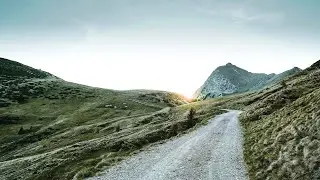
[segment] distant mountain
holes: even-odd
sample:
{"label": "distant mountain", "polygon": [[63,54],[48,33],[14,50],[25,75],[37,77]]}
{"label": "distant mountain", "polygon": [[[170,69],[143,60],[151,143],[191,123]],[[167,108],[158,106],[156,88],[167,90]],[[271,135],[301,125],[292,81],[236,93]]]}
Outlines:
{"label": "distant mountain", "polygon": [[200,99],[204,99],[217,97],[222,96],[229,94],[244,92],[252,90],[257,90],[263,88],[272,84],[278,82],[287,77],[297,73],[302,70],[296,67],[290,70],[284,72],[280,74],[273,74],[253,73],[249,72],[230,63],[219,67],[215,70],[212,73],[206,81],[203,86],[198,89],[194,95],[194,98]]}

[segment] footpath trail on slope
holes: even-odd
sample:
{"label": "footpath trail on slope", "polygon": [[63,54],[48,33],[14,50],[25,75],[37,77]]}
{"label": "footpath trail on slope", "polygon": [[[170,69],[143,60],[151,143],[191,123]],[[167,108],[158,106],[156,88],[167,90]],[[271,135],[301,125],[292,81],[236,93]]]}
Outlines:
{"label": "footpath trail on slope", "polygon": [[91,178],[89,179],[112,180],[116,179],[119,180],[174,180],[178,179],[187,180],[248,180],[243,159],[242,140],[242,136],[238,119],[240,111],[231,111],[221,115],[209,121],[208,125],[202,127],[181,137],[169,141],[163,144],[156,145],[149,148],[120,163],[119,165],[112,167],[104,172],[103,175]]}

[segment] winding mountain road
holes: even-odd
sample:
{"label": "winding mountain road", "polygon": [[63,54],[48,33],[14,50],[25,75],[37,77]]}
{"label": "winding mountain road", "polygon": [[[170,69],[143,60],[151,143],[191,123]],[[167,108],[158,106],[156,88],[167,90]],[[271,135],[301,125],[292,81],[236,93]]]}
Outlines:
{"label": "winding mountain road", "polygon": [[90,179],[96,180],[170,180],[244,180],[248,179],[244,165],[242,152],[242,136],[239,124],[238,118],[240,111],[230,111],[209,121],[208,125],[202,127],[181,137],[169,141],[163,144],[155,145],[136,155],[105,171],[102,175]]}

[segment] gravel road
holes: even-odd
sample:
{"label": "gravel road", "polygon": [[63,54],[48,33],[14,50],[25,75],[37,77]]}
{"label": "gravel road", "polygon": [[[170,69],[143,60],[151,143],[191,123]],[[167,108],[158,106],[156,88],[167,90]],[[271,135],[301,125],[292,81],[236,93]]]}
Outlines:
{"label": "gravel road", "polygon": [[242,149],[242,136],[238,120],[239,111],[231,111],[213,119],[205,126],[183,136],[169,141],[163,144],[153,146],[109,169],[104,172],[102,175],[90,179],[97,180],[154,180],[221,180],[246,180],[247,178],[243,160]]}

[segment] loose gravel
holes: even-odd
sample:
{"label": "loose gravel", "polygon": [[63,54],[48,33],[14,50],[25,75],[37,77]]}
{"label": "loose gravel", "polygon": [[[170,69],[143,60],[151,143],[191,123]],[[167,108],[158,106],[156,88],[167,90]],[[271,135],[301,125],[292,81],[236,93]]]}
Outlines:
{"label": "loose gravel", "polygon": [[239,124],[238,118],[240,111],[231,111],[213,119],[206,125],[190,133],[178,138],[167,142],[163,144],[156,145],[149,148],[120,163],[119,165],[112,167],[104,172],[101,176],[90,178],[92,180],[248,180],[247,173],[244,166],[242,146],[242,136]]}

